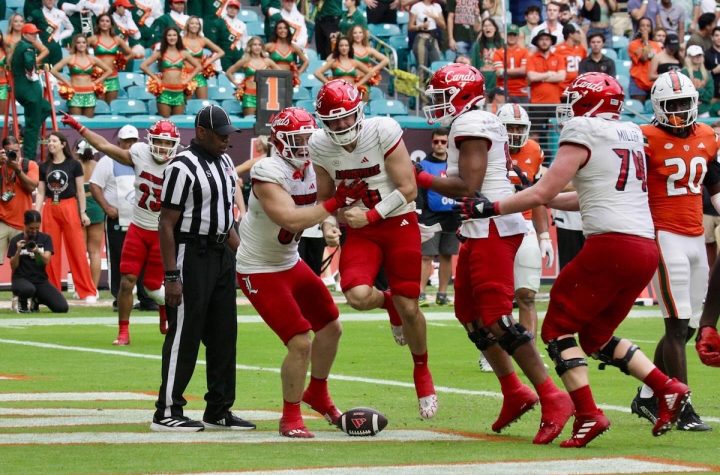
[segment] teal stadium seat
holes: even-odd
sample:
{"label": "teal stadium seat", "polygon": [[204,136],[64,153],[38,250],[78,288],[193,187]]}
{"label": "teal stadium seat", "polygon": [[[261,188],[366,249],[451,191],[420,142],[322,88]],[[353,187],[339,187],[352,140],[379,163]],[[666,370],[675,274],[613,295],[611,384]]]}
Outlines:
{"label": "teal stadium seat", "polygon": [[383,99],[377,100],[370,101],[369,106],[371,114],[377,116],[388,116],[407,115],[408,113],[405,104],[397,100],[388,100]]}
{"label": "teal stadium seat", "polygon": [[634,100],[630,99],[626,99],[623,104],[623,109],[622,111],[623,115],[627,115],[631,116],[636,115],[644,112],[644,105],[639,101]]}
{"label": "teal stadium seat", "polygon": [[3,36],[8,29],[9,20],[0,20],[0,32],[4,33],[3,34]]}
{"label": "teal stadium seat", "polygon": [[409,20],[409,13],[404,11],[398,11],[397,14],[397,24],[399,25],[403,25],[408,24]]}
{"label": "teal stadium seat", "polygon": [[617,73],[616,78],[625,91],[629,90],[628,89],[629,83],[629,76],[627,75],[622,75],[618,74]]}
{"label": "teal stadium seat", "polygon": [[385,100],[385,95],[382,89],[378,87],[371,87],[370,90],[369,95],[369,99],[370,101],[377,100]]}
{"label": "teal stadium seat", "polygon": [[618,56],[615,50],[610,48],[604,48],[601,50],[602,54],[615,61],[617,61],[618,57]]}
{"label": "teal stadium seat", "polygon": [[235,94],[235,87],[218,87],[209,90],[210,98],[216,101],[220,101],[230,99],[235,99],[234,92]]}
{"label": "teal stadium seat", "polygon": [[442,67],[451,63],[451,61],[435,61],[431,63],[430,68],[432,71],[436,71]]}
{"label": "teal stadium seat", "polygon": [[617,60],[616,62],[615,60],[616,71],[616,75],[622,75],[629,76],[629,70],[632,64],[632,62],[628,60]]}
{"label": "teal stadium seat", "polygon": [[305,48],[304,52],[307,57],[309,61],[317,60],[320,59],[316,50],[309,48]]}
{"label": "teal stadium seat", "polygon": [[316,86],[321,86],[322,82],[313,74],[313,72],[306,71],[306,72],[302,74],[300,78],[302,87],[308,88],[312,88]]}
{"label": "teal stadium seat", "polygon": [[67,112],[67,103],[68,102],[63,99],[55,98],[53,101],[54,109],[55,107],[56,112]]}
{"label": "teal stadium seat", "polygon": [[121,115],[138,115],[147,114],[147,109],[146,104],[142,100],[130,99],[115,99],[110,106],[112,114]]}
{"label": "teal stadium seat", "polygon": [[313,87],[310,89],[310,100],[312,100],[314,101],[317,97],[322,85],[318,85]]}
{"label": "teal stadium seat", "polygon": [[306,100],[311,99],[311,96],[309,90],[303,87],[296,87],[295,89],[294,87],[293,98],[292,96],[293,101]]}
{"label": "teal stadium seat", "polygon": [[646,100],[644,104],[644,113],[648,115],[654,115],[654,112],[651,100]]}
{"label": "teal stadium seat", "polygon": [[298,107],[306,110],[312,113],[316,112],[315,111],[315,101],[313,100],[301,100],[297,102],[296,107]]}
{"label": "teal stadium seat", "polygon": [[107,115],[111,114],[111,111],[110,107],[105,101],[101,100],[97,100],[96,102],[95,111],[95,115]]}
{"label": "teal stadium seat", "polygon": [[325,63],[323,60],[319,59],[309,60],[308,68],[306,69],[306,73],[312,73],[321,67]]}
{"label": "teal stadium seat", "polygon": [[233,84],[224,73],[217,77],[217,87],[235,88],[234,84]]}
{"label": "teal stadium seat", "polygon": [[258,14],[255,11],[246,9],[241,9],[238,14],[241,20],[246,23],[256,23],[260,21]]}
{"label": "teal stadium seat", "polygon": [[157,107],[157,102],[156,98],[153,98],[153,99],[146,101],[149,116],[150,115],[156,115],[158,114]]}
{"label": "teal stadium seat", "polygon": [[121,88],[127,88],[133,86],[140,86],[145,87],[146,83],[146,79],[145,74],[141,73],[131,72],[118,72],[118,78]]}
{"label": "teal stadium seat", "polygon": [[156,96],[147,91],[147,89],[143,86],[134,85],[127,88],[127,99],[133,99],[146,101],[148,100],[155,99]]}
{"label": "teal stadium seat", "polygon": [[380,38],[388,38],[393,36],[397,36],[402,34],[400,27],[396,24],[369,24],[368,28],[371,34]]}
{"label": "teal stadium seat", "polygon": [[209,105],[220,105],[216,100],[206,99],[191,99],[186,101],[186,114],[190,114],[195,115],[203,108]]}
{"label": "teal stadium seat", "polygon": [[264,27],[262,23],[258,22],[252,22],[246,24],[248,37],[256,36],[260,37],[264,39]]}
{"label": "teal stadium seat", "polygon": [[614,35],[613,38],[613,49],[617,52],[618,58],[622,60],[626,60],[630,59],[628,50],[629,40],[627,37]]}
{"label": "teal stadium seat", "polygon": [[230,115],[242,116],[242,102],[233,99],[222,100],[221,107]]}

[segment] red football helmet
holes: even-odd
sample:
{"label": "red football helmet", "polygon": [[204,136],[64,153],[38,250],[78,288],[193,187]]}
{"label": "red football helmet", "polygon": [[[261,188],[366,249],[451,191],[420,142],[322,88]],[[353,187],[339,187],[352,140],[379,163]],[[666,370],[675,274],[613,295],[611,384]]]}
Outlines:
{"label": "red football helmet", "polygon": [[[360,92],[351,84],[341,79],[336,79],[328,82],[323,85],[318,93],[316,101],[316,112],[330,139],[337,145],[349,145],[356,141],[363,118],[363,104]],[[355,114],[355,120],[353,124],[348,126],[343,122],[338,120],[351,116]],[[338,131],[332,128],[344,127]]]}
{"label": "red football helmet", "polygon": [[453,63],[442,67],[435,72],[429,82],[425,95],[430,99],[430,105],[423,107],[425,116],[429,124],[438,122],[446,126],[450,124],[454,118],[476,106],[484,99],[484,79],[479,70],[472,66],[458,63]]}
{"label": "red football helmet", "polygon": [[280,112],[272,116],[270,120],[271,124],[270,141],[275,147],[278,155],[288,161],[296,168],[301,168],[307,165],[309,157],[309,151],[308,142],[311,134],[317,130],[317,125],[315,120],[312,115],[303,109],[294,107],[289,107],[284,109]]}
{"label": "red football helmet", "polygon": [[596,72],[590,72],[578,76],[563,93],[566,103],[558,105],[556,112],[558,123],[561,124],[573,117],[583,116],[588,117],[599,117],[617,120],[620,116],[624,99],[624,91],[616,79],[604,73]]}
{"label": "red football helmet", "polygon": [[168,120],[159,120],[153,126],[149,128],[147,137],[153,159],[159,163],[163,163],[172,159],[176,152],[180,142],[180,134],[178,129],[174,123]]}

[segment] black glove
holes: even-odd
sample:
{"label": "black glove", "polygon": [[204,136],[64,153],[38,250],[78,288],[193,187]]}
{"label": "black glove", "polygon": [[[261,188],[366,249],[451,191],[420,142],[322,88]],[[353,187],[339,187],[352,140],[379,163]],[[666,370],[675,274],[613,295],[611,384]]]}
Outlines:
{"label": "black glove", "polygon": [[455,212],[459,213],[462,219],[476,219],[489,218],[498,215],[497,202],[492,202],[482,194],[478,194],[478,197],[465,197],[457,199],[453,209]]}
{"label": "black glove", "polygon": [[517,193],[533,185],[531,182],[518,166],[513,166],[513,170],[516,174],[520,180],[520,184],[515,184],[514,186]]}

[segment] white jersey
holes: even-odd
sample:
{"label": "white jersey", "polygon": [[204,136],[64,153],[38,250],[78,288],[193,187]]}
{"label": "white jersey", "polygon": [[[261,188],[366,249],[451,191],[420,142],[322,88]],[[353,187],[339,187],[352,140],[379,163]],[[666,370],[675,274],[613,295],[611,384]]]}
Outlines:
{"label": "white jersey", "polygon": [[144,229],[157,231],[159,226],[159,219],[164,172],[169,162],[158,164],[152,157],[149,144],[142,142],[137,142],[129,149],[135,173],[135,205],[133,214],[132,223]]}
{"label": "white jersey", "polygon": [[68,17],[64,11],[57,8],[47,8],[43,5],[42,12],[48,25],[46,32],[50,35],[50,40],[59,43],[73,35],[74,28]]}
{"label": "white jersey", "polygon": [[[397,188],[390,178],[385,169],[385,159],[401,142],[403,132],[399,124],[394,119],[387,117],[374,117],[363,120],[354,150],[350,152],[332,142],[323,129],[313,133],[309,143],[310,153],[313,163],[325,169],[337,185],[344,180],[351,181],[358,178],[362,179],[368,186],[368,194],[366,198],[357,202],[354,206],[359,206],[363,209],[367,210],[373,207]],[[399,216],[415,210],[415,202],[411,201],[392,212],[387,217]]]}
{"label": "white jersey", "polygon": [[[479,191],[491,201],[496,201],[512,195],[515,189],[508,176],[509,161],[508,138],[505,127],[495,114],[479,110],[473,110],[462,114],[453,121],[449,136],[447,167],[447,176],[452,177],[459,176],[459,150],[457,146],[465,138],[476,139],[480,138],[490,140],[490,145],[487,157],[487,166],[482,185]],[[488,238],[490,219],[494,221],[500,236],[509,236],[519,234],[525,234],[527,227],[521,213],[514,213],[509,215],[487,219],[468,220],[463,222],[460,228],[462,236],[470,238]]]}
{"label": "white jersey", "polygon": [[[247,212],[240,224],[239,234],[241,242],[236,255],[236,268],[239,273],[247,274],[277,272],[292,268],[299,261],[298,242],[302,233],[294,234],[284,229],[273,221],[265,212],[255,195],[251,192]],[[303,179],[292,178],[295,168],[282,158],[274,155],[257,162],[251,169],[251,178],[253,182],[258,181],[278,184],[292,197],[297,207],[315,206],[317,193],[315,173],[311,166],[307,168]]]}
{"label": "white jersey", "polygon": [[613,121],[595,117],[575,117],[564,124],[559,141],[561,145],[566,143],[580,145],[588,149],[590,156],[586,164],[579,169],[573,181],[579,200],[583,231],[586,236],[604,233],[621,233],[654,239],[654,227],[649,208],[646,177],[645,173],[646,167],[643,135],[638,125],[630,122]]}
{"label": "white jersey", "polygon": [[270,7],[268,11],[271,16],[278,13],[289,23],[293,31],[292,43],[303,49],[306,48],[308,40],[308,33],[304,15],[300,12],[294,3],[291,10],[289,11],[284,8],[279,9]]}

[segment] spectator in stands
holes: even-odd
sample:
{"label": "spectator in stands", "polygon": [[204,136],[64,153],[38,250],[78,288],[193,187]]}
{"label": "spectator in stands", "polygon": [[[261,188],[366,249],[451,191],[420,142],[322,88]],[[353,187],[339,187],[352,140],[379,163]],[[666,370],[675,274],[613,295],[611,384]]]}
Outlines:
{"label": "spectator in stands", "polygon": [[96,150],[84,140],[80,140],[77,145],[76,152],[80,160],[83,170],[83,176],[84,182],[83,187],[86,198],[86,213],[91,223],[84,227],[86,247],[87,247],[90,266],[91,277],[96,288],[97,288],[100,280],[102,255],[104,238],[104,230],[105,214],[102,208],[93,197],[90,191],[90,179],[97,163],[94,156]]}
{"label": "spectator in stands", "polygon": [[616,70],[615,61],[603,54],[605,36],[603,32],[597,31],[589,35],[589,42],[591,53],[579,63],[579,74],[583,74],[589,72],[602,72],[615,78]]}
{"label": "spectator in stands", "polygon": [[[132,42],[133,45],[137,45],[141,39],[142,35],[139,28],[133,18],[131,11],[133,7],[129,0],[116,0],[113,5],[112,12],[110,17],[115,24],[117,29],[122,37],[127,39],[128,42]],[[100,16],[98,16],[98,23],[100,20]]]}
{"label": "spectator in stands", "polygon": [[355,59],[366,65],[371,70],[372,74],[367,86],[377,86],[381,80],[381,72],[389,63],[389,58],[372,47],[369,43],[369,34],[368,30],[356,24],[350,31],[351,44]]}
{"label": "spectator in stands", "polygon": [[707,118],[711,116],[717,116],[720,109],[720,102],[713,103],[713,99],[715,88],[713,77],[709,73],[704,64],[704,53],[701,47],[697,45],[693,45],[687,48],[683,71],[681,72],[690,78],[699,95],[698,100],[698,117],[703,118]]}
{"label": "spectator in stands", "polygon": [[650,19],[652,28],[656,27],[656,21],[659,10],[658,0],[628,0],[627,8],[632,20],[633,30],[634,34],[638,33],[639,24],[641,19],[646,18]]}
{"label": "spectator in stands", "polygon": [[565,41],[555,48],[555,53],[564,59],[566,66],[566,76],[564,81],[560,85],[561,90],[564,91],[578,75],[580,62],[587,57],[587,49],[581,44],[582,36],[580,28],[571,23],[567,23],[563,28],[563,36]]}
{"label": "spectator in stands", "polygon": [[498,87],[505,88],[507,83],[508,101],[512,103],[520,103],[524,104],[529,102],[529,98],[526,77],[526,69],[529,53],[519,42],[519,29],[517,25],[512,24],[507,27],[507,49],[499,48],[495,51],[493,60],[496,74]]}
{"label": "spectator in stands", "polygon": [[[198,99],[208,99],[208,87],[207,78],[214,74],[213,63],[224,56],[224,51],[212,41],[203,35],[201,22],[199,17],[195,16],[190,16],[186,23],[183,36],[183,44],[187,52],[201,64],[201,72],[197,74],[193,77],[197,84],[195,95]],[[185,65],[185,71],[188,75],[194,68],[190,65]],[[209,50],[211,54],[208,58],[204,56],[204,50]],[[207,72],[212,69],[212,73]]]}
{"label": "spectator in stands", "polygon": [[[264,33],[265,37],[271,37],[274,25],[274,19],[278,18],[272,14],[271,9],[279,10],[282,6],[281,4],[281,0],[260,0],[261,13],[264,15]],[[252,2],[257,2],[257,0],[249,0]]]}
{"label": "spectator in stands", "polygon": [[663,27],[659,26],[654,29],[653,36],[653,40],[663,46],[664,49],[664,44],[667,37],[667,32]]}
{"label": "spectator in stands", "polygon": [[[367,97],[366,87],[363,87],[372,76],[374,72],[364,64],[354,58],[354,50],[348,38],[340,37],[332,54],[323,65],[314,72],[315,76],[324,83],[334,79],[342,79],[354,85]],[[330,78],[325,76],[326,71],[330,71]]]}
{"label": "spectator in stands", "polygon": [[534,39],[539,32],[544,31],[552,35],[555,39],[553,45],[561,43],[564,41],[563,33],[563,26],[559,21],[559,16],[561,3],[557,1],[553,0],[546,4],[545,21],[541,23],[532,30],[531,35],[531,45],[535,46]]}
{"label": "spectator in stands", "polygon": [[157,20],[153,22],[154,30],[153,36],[156,42],[162,41],[168,28],[175,28],[178,32],[183,30],[188,19],[189,19],[189,15],[185,14],[185,0],[170,0],[169,11],[157,18]]}
{"label": "spectator in stands", "polygon": [[697,45],[701,47],[702,51],[707,51],[712,48],[713,43],[712,40],[712,36],[716,21],[716,16],[712,13],[704,13],[697,19],[697,27],[688,40],[686,46],[688,48],[693,45]]}
{"label": "spectator in stands", "polygon": [[592,34],[598,32],[602,33],[608,47],[612,47],[612,34],[610,22],[610,18],[612,14],[617,8],[617,0],[585,0],[580,11],[581,16],[591,23],[587,32],[588,37]]}
{"label": "spectator in stands", "polygon": [[717,7],[717,3],[713,0],[693,0],[693,9],[691,25],[691,30],[693,30],[693,25],[699,25],[699,19],[703,14],[708,13],[715,15]]}
{"label": "spectator in stands", "polygon": [[683,59],[680,53],[680,40],[676,34],[668,33],[665,39],[664,45],[664,49],[654,56],[651,60],[648,75],[650,81],[655,81],[660,74],[673,70],[681,70],[683,63]]}
{"label": "spectator in stands", "polygon": [[120,89],[120,85],[118,77],[118,55],[122,55],[125,61],[129,60],[133,55],[128,43],[120,36],[116,34],[114,19],[108,14],[102,14],[98,17],[94,35],[87,39],[89,47],[93,48],[95,57],[101,61],[111,70],[111,75],[104,81],[105,89],[104,93],[97,96],[109,104],[118,97]]}
{"label": "spectator in stands", "polygon": [[481,26],[480,21],[480,0],[459,1],[457,0],[447,0],[447,19],[448,47],[460,55],[465,55],[469,54],[471,46],[480,30]]}
{"label": "spectator in stands", "polygon": [[[11,60],[12,54],[17,44],[23,37],[21,30],[25,23],[25,19],[19,14],[16,13],[10,16],[7,34],[4,38],[4,45],[7,55],[9,64]],[[36,50],[37,55],[36,60],[38,64],[42,63],[49,53],[48,48],[38,40],[37,35],[33,45]]]}
{"label": "spectator in stands", "polygon": [[340,19],[342,14],[342,0],[324,0],[318,2],[318,10],[315,17],[315,41],[317,52],[321,58],[327,58],[331,53],[333,49],[333,42],[337,40]]}
{"label": "spectator in stands", "polygon": [[30,15],[26,15],[28,22],[36,25],[40,34],[40,40],[47,46],[49,53],[46,59],[48,64],[53,65],[62,60],[62,51],[61,44],[73,35],[74,29],[66,14],[61,10],[56,7],[56,0],[42,0],[42,9],[33,11]]}
{"label": "spectator in stands", "polygon": [[102,1],[72,0],[63,0],[61,4],[62,11],[66,14],[71,23],[76,34],[82,34],[89,37],[93,32],[96,22],[97,17],[102,14],[108,12],[109,8],[109,4],[108,0]]}
{"label": "spectator in stands", "polygon": [[632,64],[630,70],[630,75],[628,93],[631,99],[644,102],[648,99],[650,90],[653,82],[649,78],[649,72],[650,64],[655,55],[662,51],[662,45],[652,40],[652,21],[648,18],[643,18],[639,20],[635,39],[630,42],[628,46],[628,51]]}
{"label": "spectator in stands", "polygon": [[[155,50],[139,67],[155,84],[160,86],[160,92],[157,102],[158,114],[165,118],[175,115],[184,113],[186,101],[185,89],[187,85],[185,64],[189,63],[193,68],[188,77],[193,77],[202,71],[202,66],[185,48],[179,30],[173,26],[164,31],[159,50]],[[153,62],[157,62],[160,74],[151,71],[149,67]]]}
{"label": "spectator in stands", "polygon": [[241,59],[244,53],[244,47],[248,38],[246,25],[238,16],[240,6],[240,2],[236,0],[230,0],[227,4],[225,12],[217,22],[218,25],[216,38],[218,46],[225,52],[225,56],[221,60],[222,69],[226,71],[234,64]]}
{"label": "spectator in stands", "polygon": [[[25,313],[32,311],[39,311],[39,304],[46,304],[53,313],[68,313],[68,305],[63,295],[49,282],[46,268],[54,252],[52,238],[47,234],[40,232],[41,216],[38,211],[30,209],[24,212],[24,230],[11,239],[8,250],[12,272],[12,281],[11,286],[13,294],[18,296],[19,300],[18,312]],[[60,261],[61,254],[55,260]],[[28,300],[33,301],[29,307]]]}
{"label": "spectator in stands", "polygon": [[539,6],[535,5],[531,5],[526,8],[524,16],[525,20],[525,26],[520,27],[519,38],[520,44],[526,48],[531,47],[532,31],[540,24],[541,14],[541,10]]}
{"label": "spectator in stands", "polygon": [[32,195],[38,184],[38,166],[35,161],[23,159],[17,139],[10,134],[2,142],[2,147],[0,151],[0,171],[1,175],[0,186],[0,265],[2,265],[7,251],[10,239],[23,230],[23,213],[27,210],[32,208]]}
{"label": "spectator in stands", "polygon": [[346,11],[339,23],[339,31],[342,36],[350,37],[350,29],[354,26],[360,26],[366,29],[368,23],[364,15],[356,8],[360,5],[360,0],[344,0],[343,4],[345,5]]}
{"label": "spectator in stands", "polygon": [[673,5],[672,0],[661,0],[660,8],[659,8],[655,24],[664,28],[670,34],[674,34],[684,42],[686,14],[685,9],[677,5]]}
{"label": "spectator in stands", "polygon": [[[298,10],[295,0],[282,0],[282,9],[270,8],[269,11],[272,16],[272,21],[276,22],[282,19],[286,21],[290,25],[291,43],[302,49],[306,48],[308,41],[308,30],[305,18],[302,13]],[[273,26],[273,31],[276,29]]]}
{"label": "spectator in stands", "polygon": [[492,19],[496,25],[500,25],[504,24],[504,18],[505,14],[504,9],[505,4],[504,0],[482,0],[482,8],[481,19]]}
{"label": "spectator in stands", "polygon": [[496,87],[486,93],[486,99],[485,110],[487,110],[495,115],[506,102],[505,98],[506,90],[500,87]]}
{"label": "spectator in stands", "polygon": [[301,47],[291,42],[292,37],[291,32],[291,25],[287,20],[281,19],[276,23],[271,41],[265,44],[264,49],[269,54],[269,58],[275,62],[280,69],[292,71],[293,77],[294,85],[300,85],[300,75],[305,72],[309,64],[309,60]]}
{"label": "spectator in stands", "polygon": [[[563,58],[551,51],[551,46],[555,44],[557,38],[547,30],[541,30],[534,36],[532,43],[536,50],[528,59],[527,68],[527,79],[530,86],[530,99],[533,106],[529,108],[532,126],[531,133],[536,140],[539,133],[545,129],[550,118],[555,116],[556,106],[560,101],[562,91],[560,86],[566,75],[566,67]],[[550,153],[546,150],[546,156]]]}
{"label": "spectator in stands", "polygon": [[[86,202],[83,187],[83,168],[71,151],[66,137],[58,132],[51,132],[47,139],[48,143],[47,147],[48,155],[46,159],[40,166],[39,181],[34,208],[43,214],[43,231],[50,236],[60,256],[63,243],[77,293],[80,299],[84,299],[88,303],[95,303],[97,299],[97,289],[93,283],[87,258],[87,252],[82,228],[90,224],[90,220],[86,213]],[[61,288],[61,259],[51,261],[47,269],[50,281],[59,291]]]}
{"label": "spectator in stands", "polygon": [[715,87],[714,92],[714,99],[716,100],[720,99],[720,27],[714,27],[712,34],[712,48],[705,51],[705,67],[712,75]]}
{"label": "spectator in stands", "polygon": [[[102,61],[88,52],[88,40],[82,34],[78,34],[73,37],[70,48],[70,54],[59,61],[51,70],[51,74],[57,78],[67,89],[67,100],[68,112],[73,115],[82,115],[93,118],[96,104],[96,92],[104,90],[104,82],[113,71]],[[102,74],[95,80],[93,76],[96,68],[102,69]],[[69,72],[69,78],[60,73],[67,65]]]}
{"label": "spectator in stands", "polygon": [[[397,11],[401,6],[401,2],[401,0],[363,0],[367,7],[366,11],[367,15],[368,24],[383,24],[387,23],[392,24],[397,24]],[[402,5],[405,6],[403,1]]]}
{"label": "spectator in stands", "polygon": [[[263,43],[260,37],[253,36],[248,42],[245,53],[241,59],[226,70],[226,75],[231,82],[235,85],[238,90],[235,97],[239,97],[242,102],[244,116],[255,115],[257,104],[255,74],[258,70],[275,69],[280,69],[278,65],[271,59],[266,56],[263,51]],[[234,73],[241,69],[245,76],[242,81],[237,80]]]}
{"label": "spectator in stands", "polygon": [[495,88],[497,83],[497,77],[494,64],[494,59],[497,51],[503,48],[503,39],[495,20],[491,18],[482,19],[481,32],[476,41],[473,45],[470,54],[471,64],[483,73],[486,90],[491,90]]}
{"label": "spectator in stands", "polygon": [[[134,21],[140,31],[141,37],[139,44],[145,48],[150,48],[154,45],[156,41],[154,37],[154,22],[164,14],[164,5],[158,0],[131,0],[135,7],[130,10]],[[130,40],[130,44],[134,46],[134,40]]]}
{"label": "spectator in stands", "polygon": [[[423,0],[422,2],[416,3],[411,7],[408,27],[409,31],[415,33],[412,49],[419,67],[422,66],[429,67],[433,62],[441,59],[441,53],[439,42],[442,38],[442,31],[446,26],[442,11],[440,4],[432,2],[434,0]],[[418,71],[420,80],[420,84],[424,84],[426,72],[421,68]]]}

